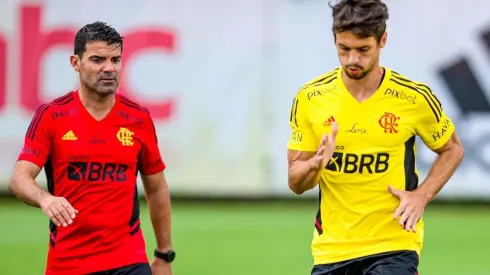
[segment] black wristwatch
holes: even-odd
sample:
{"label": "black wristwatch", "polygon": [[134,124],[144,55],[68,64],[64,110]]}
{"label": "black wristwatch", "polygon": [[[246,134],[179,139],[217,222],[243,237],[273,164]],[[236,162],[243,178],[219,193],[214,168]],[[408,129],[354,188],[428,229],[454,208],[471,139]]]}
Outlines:
{"label": "black wristwatch", "polygon": [[166,262],[169,263],[173,262],[175,259],[176,255],[175,251],[171,250],[164,252],[159,252],[159,251],[155,249],[154,254],[155,257],[162,259]]}

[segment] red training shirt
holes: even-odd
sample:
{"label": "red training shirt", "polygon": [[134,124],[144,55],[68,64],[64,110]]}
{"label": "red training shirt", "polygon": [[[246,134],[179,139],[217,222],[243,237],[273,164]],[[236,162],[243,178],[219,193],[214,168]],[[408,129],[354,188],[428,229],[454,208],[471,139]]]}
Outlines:
{"label": "red training shirt", "polygon": [[24,146],[18,159],[29,161],[45,169],[49,192],[54,195],[66,198],[79,213],[71,225],[57,227],[50,221],[50,235],[46,274],[82,274],[106,270],[136,263],[147,263],[146,247],[140,227],[136,180],[139,171],[144,175],[150,175],[163,171],[165,166],[159,151],[154,125],[148,110],[116,93],[116,103],[106,118],[99,122],[90,115],[80,100],[78,90],[67,94],[38,108],[27,131]]}

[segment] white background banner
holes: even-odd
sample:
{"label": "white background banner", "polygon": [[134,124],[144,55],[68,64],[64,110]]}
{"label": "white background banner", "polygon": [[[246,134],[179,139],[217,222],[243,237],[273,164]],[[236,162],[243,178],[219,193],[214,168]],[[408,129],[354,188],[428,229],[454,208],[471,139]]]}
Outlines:
{"label": "white background banner", "polygon": [[[154,116],[162,153],[168,166],[166,174],[173,194],[220,196],[292,195],[287,186],[286,147],[290,131],[288,123],[290,105],[299,86],[338,65],[331,29],[331,11],[326,0],[283,0],[133,1],[84,1],[83,5],[73,1],[27,1],[3,0],[0,12],[0,190],[7,190],[8,179],[36,106],[76,88],[77,78],[69,63],[75,33],[82,25],[98,20],[105,21],[114,26],[125,38],[123,57],[124,71],[120,91],[149,108]],[[490,197],[490,111],[489,104],[490,78],[485,76],[490,69],[490,33],[487,41],[481,37],[490,31],[489,2],[485,0],[467,0],[463,5],[458,0],[412,1],[387,1],[390,12],[387,47],[382,52],[381,63],[413,79],[429,84],[454,122],[466,148],[464,163],[442,192],[441,197]],[[458,68],[461,75],[469,71],[482,91],[483,101],[474,96],[475,89],[468,88],[469,104],[464,104],[454,93],[458,88],[442,77],[441,71],[449,67]],[[426,175],[435,156],[419,142],[418,168],[422,176]],[[468,66],[452,66],[463,59]],[[42,173],[38,181],[45,183]]]}

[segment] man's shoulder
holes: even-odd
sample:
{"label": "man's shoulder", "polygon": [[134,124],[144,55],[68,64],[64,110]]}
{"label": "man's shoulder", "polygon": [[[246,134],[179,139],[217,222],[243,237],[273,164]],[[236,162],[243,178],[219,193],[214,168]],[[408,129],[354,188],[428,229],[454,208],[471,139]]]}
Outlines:
{"label": "man's shoulder", "polygon": [[71,110],[73,106],[74,100],[74,92],[72,91],[64,95],[58,97],[52,100],[40,105],[36,111],[35,117],[41,118],[44,117],[49,116],[55,119],[61,117],[67,116],[74,110]]}
{"label": "man's shoulder", "polygon": [[131,110],[131,112],[139,113],[144,114],[148,114],[149,112],[147,108],[141,104],[137,102],[133,99],[121,94],[118,94],[119,100],[121,104],[122,108],[126,109]]}
{"label": "man's shoulder", "polygon": [[412,79],[406,76],[395,71],[391,70],[391,72],[388,86],[384,94],[390,93],[394,96],[401,96],[414,98],[413,103],[416,105],[426,104],[428,103],[441,105],[432,91],[428,84]]}
{"label": "man's shoulder", "polygon": [[301,86],[297,93],[296,98],[305,98],[310,99],[315,96],[324,94],[324,93],[328,92],[330,88],[335,86],[335,81],[338,77],[338,72],[339,74],[340,67],[338,67],[328,72],[314,78],[310,80]]}
{"label": "man's shoulder", "polygon": [[149,110],[144,106],[138,103],[132,99],[124,95],[118,94],[120,104],[117,112],[117,116],[127,120],[129,120],[138,124],[142,124],[144,121],[151,120],[151,116]]}

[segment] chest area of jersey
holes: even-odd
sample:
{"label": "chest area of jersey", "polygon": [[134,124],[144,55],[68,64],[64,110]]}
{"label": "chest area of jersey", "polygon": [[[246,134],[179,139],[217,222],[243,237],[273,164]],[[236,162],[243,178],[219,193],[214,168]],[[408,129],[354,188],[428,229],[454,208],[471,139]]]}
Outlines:
{"label": "chest area of jersey", "polygon": [[404,145],[406,141],[410,139],[414,134],[412,119],[407,112],[394,106],[355,106],[349,105],[333,104],[325,108],[315,108],[309,118],[314,132],[319,142],[324,133],[330,134],[332,130],[332,126],[335,121],[338,125],[338,131],[336,139],[336,150],[347,151],[345,152],[371,153],[392,151]]}
{"label": "chest area of jersey", "polygon": [[143,140],[139,127],[115,123],[95,125],[87,123],[69,124],[65,122],[60,122],[55,133],[52,152],[53,159],[57,161],[57,165],[62,166],[66,165],[69,179],[73,180],[90,181],[124,181],[129,173],[135,172],[137,167],[138,157],[142,148]]}

